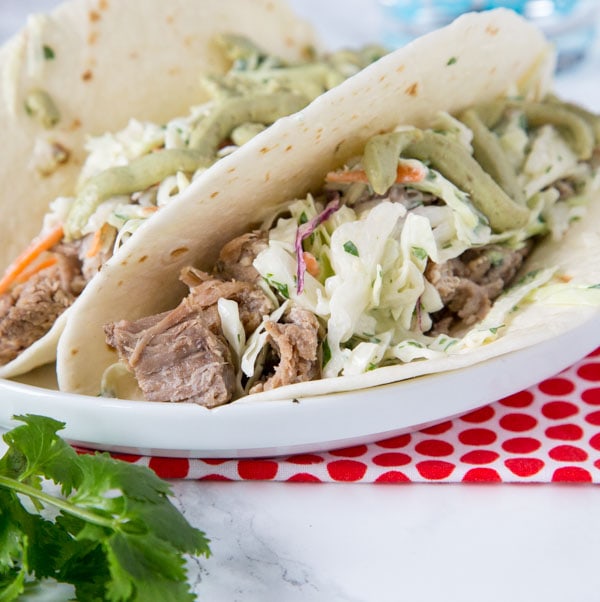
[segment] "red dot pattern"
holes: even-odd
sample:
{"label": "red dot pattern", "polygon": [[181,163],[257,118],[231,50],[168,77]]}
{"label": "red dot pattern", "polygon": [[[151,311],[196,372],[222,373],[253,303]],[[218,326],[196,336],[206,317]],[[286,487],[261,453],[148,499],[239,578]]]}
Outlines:
{"label": "red dot pattern", "polygon": [[[163,478],[232,481],[248,480],[316,483],[339,482],[356,483],[401,484],[415,482],[462,482],[469,483],[532,482],[600,483],[600,349],[561,373],[534,386],[452,420],[446,420],[418,431],[391,436],[367,445],[357,445],[327,452],[307,453],[268,459],[197,459],[150,457],[119,454],[113,456],[127,461],[148,466]],[[82,454],[89,450],[77,449]]]}

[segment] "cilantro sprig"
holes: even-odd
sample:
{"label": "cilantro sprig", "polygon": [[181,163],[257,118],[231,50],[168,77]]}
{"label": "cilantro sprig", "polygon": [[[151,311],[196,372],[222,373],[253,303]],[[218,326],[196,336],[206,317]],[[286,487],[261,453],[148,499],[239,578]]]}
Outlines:
{"label": "cilantro sprig", "polygon": [[[2,436],[9,448],[0,460],[0,602],[16,600],[29,582],[49,578],[74,585],[78,600],[121,602],[156,600],[178,602],[196,600],[187,583],[184,554],[210,556],[209,541],[201,531],[192,527],[169,500],[170,486],[148,468],[113,459],[105,453],[79,455],[57,433],[65,424],[43,416],[26,415],[14,417],[23,423]],[[61,494],[50,493],[49,481],[55,482]]]}

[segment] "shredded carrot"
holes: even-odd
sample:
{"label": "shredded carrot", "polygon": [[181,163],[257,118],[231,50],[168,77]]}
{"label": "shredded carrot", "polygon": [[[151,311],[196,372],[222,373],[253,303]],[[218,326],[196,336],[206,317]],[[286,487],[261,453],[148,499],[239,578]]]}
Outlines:
{"label": "shredded carrot", "polygon": [[95,231],[93,236],[92,241],[86,253],[86,258],[91,258],[97,255],[100,251],[102,247],[103,237],[103,226]]}
{"label": "shredded carrot", "polygon": [[398,164],[397,172],[396,183],[404,183],[419,182],[423,180],[426,175],[426,171],[417,166],[405,163]]}
{"label": "shredded carrot", "polygon": [[341,171],[329,172],[326,176],[326,181],[334,183],[353,183],[355,182],[368,183],[368,179],[366,173],[361,170],[354,170],[350,171]]}
{"label": "shredded carrot", "polygon": [[55,245],[62,239],[64,234],[62,224],[43,236],[36,237],[29,245],[8,267],[0,280],[0,294],[5,293],[12,285],[16,280],[41,254]]}
{"label": "shredded carrot", "polygon": [[[334,183],[352,183],[356,182],[365,183],[369,183],[365,170],[350,170],[348,171],[341,171],[329,172],[326,176],[326,181]],[[418,167],[410,164],[402,163],[398,165],[397,172],[396,183],[404,183],[419,182],[423,180],[426,172]]]}
{"label": "shredded carrot", "polygon": [[26,282],[30,278],[37,273],[45,269],[54,265],[58,262],[58,258],[54,255],[53,255],[35,264],[28,269],[22,272],[17,278],[15,282],[19,284]]}
{"label": "shredded carrot", "polygon": [[303,255],[306,268],[309,274],[316,278],[319,274],[320,269],[317,261],[313,254],[309,252],[303,252]]}

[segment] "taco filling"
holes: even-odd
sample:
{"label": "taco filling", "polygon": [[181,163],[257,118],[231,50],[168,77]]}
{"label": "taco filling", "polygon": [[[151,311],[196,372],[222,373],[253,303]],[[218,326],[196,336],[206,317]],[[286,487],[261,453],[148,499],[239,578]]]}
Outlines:
{"label": "taco filling", "polygon": [[117,350],[120,360],[104,372],[102,394],[120,396],[123,384],[133,375],[146,400],[194,402],[211,408],[249,394],[316,379],[361,374],[385,366],[443,356],[486,344],[501,335],[516,308],[547,289],[584,297],[594,286],[570,290],[569,277],[554,266],[528,273],[523,264],[534,246],[544,237],[561,238],[573,221],[583,218],[587,201],[600,189],[599,163],[600,119],[587,111],[550,96],[540,103],[510,98],[472,107],[456,115],[440,112],[427,130],[404,126],[369,139],[361,155],[327,176],[321,190],[284,206],[265,224],[225,244],[211,273],[189,266],[180,275],[191,292],[174,310],[136,320],[105,324],[106,342]]}
{"label": "taco filling", "polygon": [[[77,196],[57,198],[51,205],[40,234],[22,254],[9,266],[0,281],[0,366],[7,364],[48,332],[56,320],[75,300],[85,286],[111,257],[151,215],[176,199],[189,184],[219,159],[231,153],[280,118],[300,110],[316,97],[358,71],[384,54],[381,48],[369,47],[359,51],[342,51],[296,64],[290,64],[265,52],[242,36],[222,35],[215,38],[225,56],[231,61],[231,70],[222,76],[205,76],[203,81],[212,98],[208,103],[192,108],[188,116],[178,117],[162,125],[132,120],[124,130],[90,139],[87,145],[88,157],[82,169]],[[38,110],[32,117],[41,118]]]}

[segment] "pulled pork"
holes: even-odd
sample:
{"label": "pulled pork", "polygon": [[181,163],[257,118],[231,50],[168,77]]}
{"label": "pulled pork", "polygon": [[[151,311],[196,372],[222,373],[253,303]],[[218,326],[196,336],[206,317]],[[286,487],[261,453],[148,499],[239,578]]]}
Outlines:
{"label": "pulled pork", "polygon": [[297,307],[292,307],[284,317],[283,323],[266,322],[265,327],[268,334],[268,343],[278,357],[278,361],[273,374],[264,381],[256,384],[250,389],[250,393],[256,393],[273,389],[284,385],[312,380],[320,377],[320,364],[317,351],[319,344],[319,324],[316,318],[310,311]]}
{"label": "pulled pork", "polygon": [[435,287],[446,307],[432,316],[434,323],[431,334],[448,334],[456,337],[484,317],[490,309],[493,301],[501,294],[514,278],[531,248],[531,243],[517,250],[497,245],[492,245],[466,251],[458,257],[440,265],[430,262],[426,269],[425,276]]}
{"label": "pulled pork", "polygon": [[77,249],[69,245],[60,244],[52,250],[58,260],[56,264],[40,271],[32,276],[25,282],[17,285],[11,291],[0,296],[0,366],[8,363],[48,332],[56,320],[74,301],[84,288],[85,281],[81,273],[81,263],[78,257]]}
{"label": "pulled pork", "polygon": [[195,310],[187,304],[182,304],[176,310],[138,320],[134,322],[123,321],[105,326],[108,344],[116,348],[130,370],[134,372],[146,399],[164,401],[189,401],[212,407],[225,403],[230,399],[235,387],[235,376],[230,349],[224,337],[211,331],[202,318],[202,313]]}
{"label": "pulled pork", "polygon": [[[116,349],[120,357],[134,374],[146,399],[153,401],[185,401],[213,407],[229,402],[237,394],[240,386],[236,379],[233,354],[223,333],[218,308],[218,299],[230,299],[237,303],[241,322],[247,336],[257,329],[265,315],[270,314],[275,308],[271,300],[257,284],[261,277],[252,265],[255,256],[266,247],[266,233],[252,232],[235,239],[223,247],[213,275],[191,267],[182,269],[181,279],[190,289],[188,296],[172,311],[134,321],[122,321],[105,325],[106,342]],[[313,373],[303,367],[296,372]]]}
{"label": "pulled pork", "polygon": [[[253,266],[253,260],[267,245],[266,233],[257,231],[242,235],[223,246],[212,275],[191,267],[183,268],[180,278],[190,289],[188,296],[172,311],[134,321],[122,321],[105,325],[106,342],[116,349],[121,359],[134,374],[145,398],[152,401],[183,401],[196,403],[210,408],[227,403],[241,392],[241,383],[237,382],[233,353],[223,333],[218,308],[218,299],[230,299],[237,303],[241,322],[247,336],[256,330],[265,316],[275,309],[272,301],[257,284],[261,277]],[[320,374],[318,320],[310,312],[293,306],[284,317],[282,323],[265,322],[270,350],[269,364],[274,370],[253,386],[252,393],[317,378]]]}
{"label": "pulled pork", "polygon": [[231,279],[248,282],[256,282],[260,280],[261,276],[253,266],[253,262],[256,256],[268,246],[268,236],[266,232],[258,230],[239,236],[228,243],[222,248],[216,265],[215,272],[218,276],[224,279]]}
{"label": "pulled pork", "polygon": [[[231,350],[223,333],[217,307],[218,298],[231,299],[238,303],[240,318],[245,330],[248,334],[258,327],[263,316],[273,310],[271,300],[257,287],[249,283],[215,279],[196,269],[192,274],[201,280],[191,288],[189,294],[175,310],[133,321],[122,321],[105,325],[106,342],[117,350],[120,357],[134,374],[145,398],[150,401],[183,401],[197,403],[210,408],[229,402],[236,392],[236,373]],[[190,282],[190,269],[184,272],[184,281]]]}

